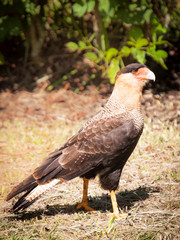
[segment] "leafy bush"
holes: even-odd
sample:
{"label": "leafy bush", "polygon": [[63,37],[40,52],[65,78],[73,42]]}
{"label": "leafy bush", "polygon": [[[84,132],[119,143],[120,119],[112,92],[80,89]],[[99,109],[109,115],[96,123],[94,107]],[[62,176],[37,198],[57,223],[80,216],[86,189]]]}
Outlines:
{"label": "leafy bush", "polygon": [[[124,66],[124,60],[132,58],[141,63],[145,63],[150,58],[159,64],[164,68],[167,69],[165,61],[168,55],[166,50],[169,43],[167,40],[175,39],[177,42],[180,37],[180,28],[179,21],[180,7],[178,2],[167,0],[113,0],[76,0],[71,1],[65,0],[46,0],[42,1],[38,0],[34,1],[30,0],[2,0],[0,3],[0,43],[4,42],[8,39],[14,41],[15,37],[21,37],[25,47],[25,62],[30,54],[31,58],[39,56],[46,36],[50,35],[56,38],[58,32],[70,41],[66,46],[73,51],[82,51],[88,59],[94,62],[95,66],[101,66],[102,74],[108,77],[113,84],[114,78],[117,71]],[[0,53],[0,64],[4,63],[4,56]]]}
{"label": "leafy bush", "polygon": [[[82,17],[89,12],[94,11],[97,4],[99,15],[96,20],[101,22],[101,24],[98,31],[101,33],[100,42],[96,39],[96,35],[93,33],[90,38],[84,36],[78,43],[72,42],[67,43],[67,47],[74,51],[79,50],[85,52],[85,56],[96,64],[103,66],[103,74],[107,75],[111,83],[114,83],[114,77],[119,69],[124,66],[124,59],[132,55],[134,59],[141,63],[145,63],[148,56],[158,63],[167,70],[164,60],[168,55],[166,51],[160,49],[160,47],[164,48],[164,45],[170,44],[165,40],[163,39],[167,31],[160,22],[152,10],[152,4],[145,0],[139,4],[139,1],[125,1],[127,0],[117,1],[103,0],[96,1],[94,0],[89,1],[83,0],[79,0],[73,5],[74,15],[78,17]],[[118,48],[114,47],[109,47],[109,41],[107,32],[113,21],[115,21],[117,25],[115,28],[123,29],[123,32],[126,32],[126,36],[119,36],[125,43]],[[112,38],[117,37],[118,39],[118,35],[113,35]],[[110,37],[113,32],[113,28],[109,35]],[[118,30],[116,34],[122,34]]]}

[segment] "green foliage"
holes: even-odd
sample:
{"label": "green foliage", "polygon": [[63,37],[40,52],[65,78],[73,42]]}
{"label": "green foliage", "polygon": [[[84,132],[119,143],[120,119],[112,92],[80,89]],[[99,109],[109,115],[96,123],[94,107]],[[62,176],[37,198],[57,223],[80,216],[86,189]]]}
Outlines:
{"label": "green foliage", "polygon": [[148,41],[145,37],[143,32],[140,26],[135,26],[131,28],[128,34],[129,39],[126,43],[120,50],[116,48],[112,47],[107,50],[101,49],[99,46],[93,45],[92,40],[84,38],[77,44],[73,42],[68,42],[67,47],[74,51],[85,51],[85,57],[97,64],[103,66],[103,71],[102,69],[103,75],[107,76],[113,85],[115,78],[116,74],[124,65],[124,59],[132,55],[134,59],[135,59],[140,63],[145,64],[148,56],[158,63],[164,68],[167,69],[164,59],[166,59],[168,55],[166,51],[158,49],[159,45],[169,44],[168,41],[163,40],[163,36],[157,34],[167,32],[157,20],[151,29],[152,36],[152,40]]}
{"label": "green foliage", "polygon": [[28,23],[28,21],[30,21],[29,17],[32,15],[35,15],[40,13],[40,5],[36,5],[33,1],[27,0],[25,1],[21,0],[7,1],[9,0],[4,0],[0,2],[0,42],[4,41],[6,39],[10,39],[14,37],[15,36],[19,36],[23,30],[24,27],[27,27]]}
{"label": "green foliage", "polygon": [[64,75],[54,83],[49,86],[48,86],[47,90],[49,91],[53,90],[56,86],[60,85],[62,82],[66,80],[70,77],[77,73],[77,69],[74,69],[68,73],[65,75]]}
{"label": "green foliage", "polygon": [[[27,0],[26,1],[22,0],[3,0],[1,1],[0,2],[0,43],[4,42],[8,39],[13,41],[16,37],[20,37],[24,42],[25,40],[25,34],[28,29],[31,22],[31,16],[34,15],[39,14],[40,10],[40,5],[36,5],[33,1]],[[1,52],[0,57],[0,64],[4,64],[4,58]]]}
{"label": "green foliage", "polygon": [[73,42],[69,42],[69,44],[68,42],[66,46],[73,51],[79,50],[78,49],[78,45],[77,44]]}
{"label": "green foliage", "polygon": [[112,83],[113,85],[115,78],[115,77],[117,73],[120,69],[119,64],[119,59],[115,58],[113,59],[112,60],[109,65],[108,72],[108,78],[110,79],[110,83]]}
{"label": "green foliage", "polygon": [[26,13],[28,13],[32,15],[35,15],[40,13],[40,5],[37,5],[33,2],[29,0],[27,0],[26,2],[25,0],[25,5],[24,5]]}
{"label": "green foliage", "polygon": [[91,52],[87,52],[85,55],[88,59],[94,61],[94,62],[98,61],[98,57],[95,53]]}
{"label": "green foliage", "polygon": [[20,24],[21,24],[19,20],[18,19],[14,17],[10,17],[6,18],[7,17],[1,17],[0,20],[0,42],[3,42],[5,38],[9,39],[13,37],[14,36],[18,36],[20,33]]}
{"label": "green foliage", "polygon": [[159,50],[156,48],[160,45],[167,44],[169,44],[168,41],[162,40],[162,35],[158,37],[158,32],[165,32],[165,30],[161,25],[159,22],[158,25],[152,29],[152,41],[150,42],[149,43],[147,39],[141,37],[137,38],[137,34],[135,32],[135,36],[133,36],[133,30],[129,36],[131,40],[127,41],[127,44],[132,47],[129,49],[129,53],[132,53],[133,57],[139,61],[137,62],[144,63],[146,62],[146,56],[149,56],[154,60],[163,66],[166,70],[167,68],[164,62],[164,61],[168,56],[167,52],[164,50]]}
{"label": "green foliage", "polygon": [[[164,39],[168,29],[161,23],[153,10],[153,2],[144,0],[140,2],[139,1],[123,0],[121,2],[117,1],[103,0],[99,0],[98,3],[99,14],[101,17],[101,44],[99,45],[94,41],[90,41],[84,35],[82,38],[72,49],[72,44],[68,43],[67,46],[72,50],[79,50],[85,52],[85,56],[90,60],[102,67],[102,73],[108,77],[111,83],[114,83],[114,78],[118,70],[124,66],[124,59],[132,55],[134,59],[141,63],[146,63],[148,57],[152,58],[156,62],[160,64],[163,68],[167,69],[165,61],[168,55],[166,51],[161,49],[170,43]],[[128,30],[127,37],[120,36],[121,40],[126,40],[126,44],[117,48],[115,47],[107,47],[109,43],[106,30],[111,25],[112,21],[116,21],[119,27]],[[91,11],[95,5],[93,0],[91,3],[91,8],[88,8],[89,1],[85,0],[76,2],[73,6],[75,16],[82,18],[86,13]],[[161,1],[161,2],[165,8],[165,1]]]}
{"label": "green foliage", "polygon": [[[2,0],[0,3],[0,44],[8,39],[14,41],[15,37],[20,37],[24,42],[24,46],[28,46],[27,42],[31,36],[31,31],[29,31],[34,16],[38,16],[42,25],[48,34],[57,39],[57,31],[69,41],[66,45],[72,51],[80,51],[84,53],[85,57],[94,62],[95,65],[101,67],[103,75],[109,78],[112,84],[117,71],[124,66],[124,60],[130,56],[140,63],[146,63],[147,59],[151,58],[167,70],[165,62],[168,55],[165,49],[169,44],[166,37],[173,36],[177,40],[180,36],[179,14],[180,10],[178,3],[169,2],[167,7],[167,0],[159,0],[155,1],[149,0],[113,0],[79,0],[75,1],[61,0],[31,1],[33,0]],[[0,64],[4,64],[4,57],[0,53]]]}
{"label": "green foliage", "polygon": [[95,0],[88,0],[90,1],[83,0],[79,0],[75,2],[73,6],[73,12],[75,16],[81,17],[85,15],[85,13],[92,11],[95,5]]}
{"label": "green foliage", "polygon": [[119,51],[115,48],[109,48],[107,52],[106,53],[106,59],[109,63],[110,62],[112,58],[117,56],[118,52]]}

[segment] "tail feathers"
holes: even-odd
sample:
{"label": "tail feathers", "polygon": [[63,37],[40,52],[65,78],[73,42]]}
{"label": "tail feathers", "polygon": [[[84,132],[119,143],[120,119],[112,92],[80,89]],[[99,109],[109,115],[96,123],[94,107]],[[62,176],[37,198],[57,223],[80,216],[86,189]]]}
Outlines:
{"label": "tail feathers", "polygon": [[[60,165],[58,159],[59,161],[59,156],[61,155],[62,151],[58,150],[56,150],[56,151],[49,155],[47,159],[46,158],[44,162],[43,162],[41,166],[40,166],[34,171],[33,175],[36,179],[40,179],[44,177],[54,170],[58,167],[62,166]],[[62,170],[62,167],[61,168]]]}
{"label": "tail feathers", "polygon": [[8,195],[6,199],[7,201],[11,199],[18,194],[25,191],[29,191],[29,190],[34,188],[38,185],[36,181],[32,175],[29,176],[29,177],[24,180],[18,185],[12,189],[12,190]]}
{"label": "tail feathers", "polygon": [[[30,202],[25,199],[25,197],[32,191],[30,190],[24,194],[15,204],[12,208],[11,210],[14,212],[18,212],[20,209],[24,210],[26,208],[30,205],[33,204],[33,201]],[[35,203],[35,200],[34,201]]]}
{"label": "tail feathers", "polygon": [[[49,173],[41,178],[37,179],[36,180],[39,185],[45,184],[46,183],[50,181],[51,181],[51,179],[55,178],[55,177],[58,173],[62,171],[62,168],[60,164],[56,166],[51,172],[49,170]],[[35,175],[34,173],[33,175]]]}
{"label": "tail feathers", "polygon": [[38,185],[34,188],[25,193],[21,198],[17,201],[12,210],[15,212],[20,211],[18,210],[23,210],[32,204],[45,193],[53,187],[58,183],[60,182],[60,179],[55,179],[50,182],[42,185]]}

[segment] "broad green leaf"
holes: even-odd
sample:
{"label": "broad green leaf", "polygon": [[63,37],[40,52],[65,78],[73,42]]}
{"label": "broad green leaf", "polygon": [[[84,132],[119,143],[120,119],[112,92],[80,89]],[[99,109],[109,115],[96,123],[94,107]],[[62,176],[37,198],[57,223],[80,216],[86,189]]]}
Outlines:
{"label": "broad green leaf", "polygon": [[91,12],[94,8],[95,4],[95,0],[89,0],[87,3],[87,12]]}
{"label": "broad green leaf", "polygon": [[72,42],[68,42],[66,45],[67,47],[73,51],[76,51],[78,49],[78,45],[76,43]]}
{"label": "broad green leaf", "polygon": [[146,54],[145,51],[139,51],[137,55],[137,58],[138,62],[144,64],[146,62],[145,58]]}
{"label": "broad green leaf", "polygon": [[98,58],[96,54],[92,52],[88,52],[86,53],[85,54],[86,58],[89,58],[87,59],[94,61],[95,63]]}
{"label": "broad green leaf", "polygon": [[[168,13],[168,6],[163,5],[165,6],[163,6],[162,4],[161,9],[164,16]],[[168,5],[168,4],[167,3],[167,5]]]}
{"label": "broad green leaf", "polygon": [[165,69],[167,70],[168,69],[165,63],[164,62],[163,58],[166,58],[168,56],[167,52],[163,50],[159,50],[155,51],[155,47],[153,50],[153,47],[152,47],[148,49],[147,54],[150,56],[157,62]]}
{"label": "broad green leaf", "polygon": [[136,46],[136,42],[134,41],[127,41],[127,44],[131,46]]}
{"label": "broad green leaf", "polygon": [[147,54],[153,58],[153,56],[156,51],[156,46],[155,45],[151,45],[151,46],[147,48]]}
{"label": "broad green leaf", "polygon": [[80,17],[84,16],[85,12],[86,14],[87,8],[87,4],[86,0],[78,0],[77,2],[76,0],[76,4],[75,2],[72,7],[73,9],[74,15]]}
{"label": "broad green leaf", "polygon": [[132,38],[136,40],[139,38],[143,37],[143,33],[142,29],[138,26],[135,26],[131,27],[131,28],[128,34],[129,39],[130,38]]}
{"label": "broad green leaf", "polygon": [[138,62],[142,63],[143,64],[144,64],[146,60],[145,61],[146,52],[136,48],[132,47],[131,49],[132,51],[133,57],[138,60]]}
{"label": "broad green leaf", "polygon": [[121,55],[122,53],[124,57],[128,57],[131,52],[131,49],[129,47],[125,46],[123,46],[120,52],[121,52]]}
{"label": "broad green leaf", "polygon": [[156,57],[161,58],[167,58],[168,56],[167,52],[163,50],[158,50],[155,52],[156,56]]}
{"label": "broad green leaf", "polygon": [[157,33],[160,33],[158,32],[162,33],[166,33],[167,31],[165,27],[164,27],[159,23],[158,23],[152,27],[151,32],[153,40],[154,41],[158,40],[157,39]]}
{"label": "broad green leaf", "polygon": [[165,63],[164,62],[164,61],[161,57],[159,60],[160,65],[165,69],[168,70],[168,69]]}
{"label": "broad green leaf", "polygon": [[113,84],[114,84],[115,80],[115,77],[118,71],[120,70],[119,65],[119,59],[113,59],[110,64],[108,70],[108,76],[110,80],[110,83]]}
{"label": "broad green leaf", "polygon": [[86,44],[82,41],[79,41],[78,43],[81,50],[84,50],[86,48]]}
{"label": "broad green leaf", "polygon": [[151,44],[149,47],[148,49],[147,47],[147,50],[152,52],[156,51],[156,45],[155,44]]}
{"label": "broad green leaf", "polygon": [[167,31],[168,30],[164,27],[163,27],[161,23],[159,23],[156,28],[156,31],[163,32],[161,33],[166,33]]}
{"label": "broad green leaf", "polygon": [[110,7],[110,0],[100,0],[98,1],[99,5],[99,9],[103,14],[104,15],[107,17],[109,15]]}
{"label": "broad green leaf", "polygon": [[131,47],[131,51],[134,58],[136,58],[138,50],[137,48],[133,47]]}
{"label": "broad green leaf", "polygon": [[130,11],[135,10],[135,9],[137,6],[137,4],[129,4],[129,9]]}
{"label": "broad green leaf", "polygon": [[143,17],[147,23],[150,23],[153,12],[153,10],[151,9],[147,9],[144,14]]}
{"label": "broad green leaf", "polygon": [[110,60],[118,54],[118,50],[115,48],[112,48],[108,49],[108,50],[106,54],[106,59],[109,63],[110,61]]}
{"label": "broad green leaf", "polygon": [[168,41],[164,40],[159,40],[155,42],[153,42],[155,43],[153,44],[160,45],[164,44],[171,45]]}
{"label": "broad green leaf", "polygon": [[148,45],[148,43],[147,39],[143,38],[139,38],[136,42],[136,48],[140,48],[144,46]]}

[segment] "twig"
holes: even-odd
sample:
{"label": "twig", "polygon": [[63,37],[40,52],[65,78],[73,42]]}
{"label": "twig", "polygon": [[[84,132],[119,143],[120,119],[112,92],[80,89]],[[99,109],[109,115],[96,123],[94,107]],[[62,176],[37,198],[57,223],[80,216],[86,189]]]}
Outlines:
{"label": "twig", "polygon": [[[151,211],[147,212],[143,212],[135,214],[138,215],[153,214],[160,214],[169,215],[173,215],[180,216],[180,211],[179,213],[175,213],[168,211]],[[130,216],[134,216],[136,215],[132,215]]]}

